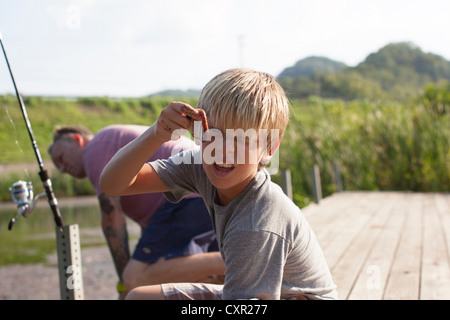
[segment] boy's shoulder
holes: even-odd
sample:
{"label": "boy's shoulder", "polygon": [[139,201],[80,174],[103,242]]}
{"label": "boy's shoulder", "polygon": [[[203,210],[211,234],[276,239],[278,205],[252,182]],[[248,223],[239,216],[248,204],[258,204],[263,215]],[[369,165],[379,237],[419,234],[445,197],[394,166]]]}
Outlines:
{"label": "boy's shoulder", "polygon": [[261,187],[256,194],[256,205],[259,207],[266,207],[271,209],[265,211],[269,211],[275,214],[287,215],[296,218],[298,214],[301,214],[300,210],[292,201],[283,191],[281,187],[272,181],[271,182],[270,174],[266,170],[262,170],[262,174],[264,174],[264,181],[261,185]]}
{"label": "boy's shoulder", "polygon": [[245,199],[240,200],[241,206],[240,210],[241,222],[240,227],[248,230],[257,231],[265,231],[277,234],[285,238],[289,238],[297,227],[302,221],[303,217],[300,210],[284,193],[278,185],[271,181],[270,175],[264,170],[257,174],[257,180],[254,186],[247,193]]}

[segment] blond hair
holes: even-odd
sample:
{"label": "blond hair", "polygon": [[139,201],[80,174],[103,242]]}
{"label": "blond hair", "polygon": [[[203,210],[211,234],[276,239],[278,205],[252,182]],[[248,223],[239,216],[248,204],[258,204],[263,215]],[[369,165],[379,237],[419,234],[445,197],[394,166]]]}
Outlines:
{"label": "blond hair", "polygon": [[216,76],[206,84],[200,95],[198,107],[204,110],[210,123],[215,127],[225,129],[232,128],[236,129],[239,128],[244,130],[253,129],[257,130],[266,129],[268,133],[268,148],[277,141],[272,141],[271,132],[274,129],[279,130],[277,136],[281,141],[289,119],[289,103],[283,88],[280,86],[272,75],[265,73],[247,69],[231,69]]}

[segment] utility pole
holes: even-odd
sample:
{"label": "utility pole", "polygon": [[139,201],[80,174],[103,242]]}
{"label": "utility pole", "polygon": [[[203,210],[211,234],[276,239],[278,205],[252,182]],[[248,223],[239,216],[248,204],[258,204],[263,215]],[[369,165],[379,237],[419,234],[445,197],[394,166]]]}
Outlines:
{"label": "utility pole", "polygon": [[244,42],[243,44],[244,37],[243,35],[239,35],[237,38],[238,42],[238,55],[239,67],[243,68],[244,66],[244,56],[243,52]]}

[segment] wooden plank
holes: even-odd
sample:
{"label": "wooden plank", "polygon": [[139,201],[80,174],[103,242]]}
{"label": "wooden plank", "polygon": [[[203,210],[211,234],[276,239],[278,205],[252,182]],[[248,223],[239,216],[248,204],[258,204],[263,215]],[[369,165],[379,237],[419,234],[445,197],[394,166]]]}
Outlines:
{"label": "wooden plank", "polygon": [[340,233],[339,226],[348,222],[349,215],[357,214],[352,210],[359,201],[366,201],[366,193],[362,194],[355,192],[351,193],[344,193],[334,194],[333,196],[323,199],[319,205],[314,204],[302,209],[302,211],[313,229],[319,242],[322,247],[327,245],[327,243],[332,242],[335,236]]}
{"label": "wooden plank", "polygon": [[352,207],[350,211],[343,212],[339,213],[341,217],[333,227],[329,234],[327,242],[323,241],[320,244],[333,275],[333,269],[341,257],[346,251],[364,226],[371,218],[370,206],[371,200],[374,196],[374,194],[367,194],[366,196],[359,199]]}
{"label": "wooden plank", "polygon": [[308,206],[302,210],[316,234],[328,262],[341,299],[450,299],[450,193],[377,192],[351,192],[347,191],[323,199],[319,205]]}
{"label": "wooden plank", "polygon": [[337,285],[340,299],[347,299],[351,291],[356,280],[362,271],[362,268],[375,243],[390,217],[394,199],[384,194],[383,200],[379,199],[367,210],[370,217],[364,224],[357,235],[354,238],[332,270],[333,277]]}
{"label": "wooden plank", "polygon": [[316,235],[319,243],[323,251],[328,264],[331,265],[336,258],[336,253],[339,257],[343,249],[335,249],[331,248],[327,251],[327,247],[336,242],[335,238],[339,236],[349,223],[350,217],[357,214],[353,209],[358,202],[366,202],[366,194],[363,195],[357,192],[343,193],[335,194],[322,200],[319,205],[313,204],[302,210]]}
{"label": "wooden plank", "polygon": [[421,248],[422,244],[422,213],[421,198],[418,194],[417,196],[407,195],[405,205],[407,209],[407,214],[399,243],[390,272],[383,299],[389,300],[393,299],[416,300],[419,298]]}
{"label": "wooden plank", "polygon": [[450,264],[450,194],[438,193],[440,194],[436,194],[434,198],[435,202],[436,209],[438,213],[440,219],[440,223],[442,224],[444,235],[447,251],[447,256]]}
{"label": "wooden plank", "polygon": [[435,203],[434,195],[426,195],[424,198],[424,222],[423,220],[424,232],[421,285],[420,299],[450,299],[450,269],[447,246],[442,221]]}
{"label": "wooden plank", "polygon": [[360,272],[348,299],[353,300],[378,300],[382,299],[391,266],[400,236],[406,213],[405,206],[405,194],[388,194],[392,205],[387,222],[384,226],[380,226],[382,229],[363,267]]}

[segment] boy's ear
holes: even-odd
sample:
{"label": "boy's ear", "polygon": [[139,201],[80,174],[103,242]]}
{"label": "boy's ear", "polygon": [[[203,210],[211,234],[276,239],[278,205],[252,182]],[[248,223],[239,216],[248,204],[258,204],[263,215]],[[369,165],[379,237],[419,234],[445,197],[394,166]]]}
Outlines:
{"label": "boy's ear", "polygon": [[269,156],[273,156],[277,150],[279,146],[281,141],[280,140],[279,138],[273,145],[271,149],[271,153],[270,151]]}
{"label": "boy's ear", "polygon": [[261,163],[264,164],[268,164],[270,161],[272,157],[276,152],[280,144],[280,140],[277,140],[272,146],[272,147],[269,153],[266,153],[261,159]]}

